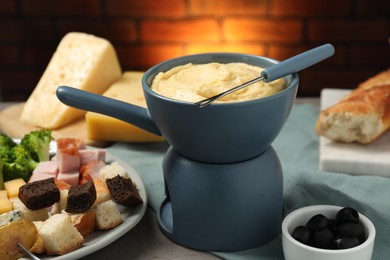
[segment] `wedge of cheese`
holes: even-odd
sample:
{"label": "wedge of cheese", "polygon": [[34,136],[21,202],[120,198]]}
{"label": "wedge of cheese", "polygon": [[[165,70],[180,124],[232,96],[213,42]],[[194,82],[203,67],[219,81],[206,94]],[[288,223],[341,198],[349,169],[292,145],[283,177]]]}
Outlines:
{"label": "wedge of cheese", "polygon": [[[90,140],[107,141],[143,142],[154,142],[163,141],[163,138],[150,133],[137,127],[114,118],[92,112],[87,112],[86,115],[87,135]],[[112,98],[136,105],[146,107],[146,103],[143,92],[141,83],[143,74],[142,72],[125,72],[120,79],[113,84],[103,95]]]}
{"label": "wedge of cheese", "polygon": [[65,85],[95,93],[100,94],[107,90],[112,83],[119,79],[122,73],[120,65],[114,48],[110,42],[105,39],[88,34],[75,32],[71,32],[64,36],[58,46],[40,80],[31,95],[28,99],[21,114],[21,122],[30,125],[50,129],[56,129],[69,124],[74,121],[81,118],[85,115],[85,111],[72,108],[60,102],[56,96],[56,88],[62,85]]}

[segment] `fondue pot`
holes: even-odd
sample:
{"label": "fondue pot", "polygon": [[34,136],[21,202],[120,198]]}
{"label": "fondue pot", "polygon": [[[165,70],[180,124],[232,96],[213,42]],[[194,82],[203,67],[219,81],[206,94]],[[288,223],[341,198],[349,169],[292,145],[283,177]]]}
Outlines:
{"label": "fondue pot", "polygon": [[200,108],[192,103],[176,100],[162,96],[153,91],[150,87],[154,78],[159,72],[163,72],[180,65],[190,63],[194,64],[216,62],[222,63],[241,62],[262,67],[269,67],[278,62],[272,59],[256,56],[231,53],[216,53],[212,54],[202,54],[186,56],[166,61],[151,68],[145,73],[142,81],[143,89],[148,109],[71,88],[61,87],[57,89],[57,97],[64,103],[74,107],[99,113],[114,117],[135,125],[157,135],[163,135],[173,148],[184,156],[193,160],[211,163],[231,163],[251,159],[263,152],[272,142],[276,138],[289,114],[295,98],[298,86],[298,75],[294,74],[285,77],[287,88],[281,92],[268,97],[242,102],[213,104],[204,108]]}
{"label": "fondue pot", "polygon": [[165,198],[156,213],[161,231],[170,239],[182,245],[199,250],[224,251],[233,251],[247,249],[264,244],[280,235],[283,215],[283,181],[282,166],[271,144],[281,130],[290,112],[296,96],[299,79],[296,73],[285,76],[286,88],[277,94],[259,99],[233,103],[214,103],[202,108],[192,103],[175,100],[157,94],[150,87],[155,76],[174,67],[188,63],[199,64],[214,62],[224,63],[241,62],[262,67],[270,67],[278,62],[268,58],[250,55],[231,53],[208,53],[181,57],[163,62],[149,69],[144,75],[142,84],[147,105],[147,109],[105,97],[62,86],[57,89],[57,96],[64,103],[71,106],[111,116],[135,125],[155,134],[164,136],[170,145],[162,164],[165,188]]}

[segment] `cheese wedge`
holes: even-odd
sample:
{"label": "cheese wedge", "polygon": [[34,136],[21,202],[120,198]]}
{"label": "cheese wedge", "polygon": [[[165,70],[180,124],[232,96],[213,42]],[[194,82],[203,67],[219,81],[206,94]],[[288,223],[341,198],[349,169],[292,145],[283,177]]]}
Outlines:
{"label": "cheese wedge", "polygon": [[[153,142],[164,141],[163,137],[155,135],[130,124],[114,118],[92,112],[87,112],[86,116],[87,136],[90,140],[107,141],[145,142]],[[122,77],[111,86],[103,95],[112,98],[116,99],[139,106],[146,107],[146,103],[143,92],[141,83],[143,74],[142,72],[125,72]]]}
{"label": "cheese wedge", "polygon": [[56,129],[66,125],[78,119],[83,118],[85,111],[72,108],[60,102],[56,96],[56,90],[60,85],[65,85],[95,93],[101,94],[108,89],[110,85],[120,77],[122,73],[118,59],[114,48],[108,40],[88,34],[75,32],[71,32],[64,36],[58,46],[40,80],[32,93],[28,99],[21,114],[20,120],[24,123],[30,125],[48,129]]}

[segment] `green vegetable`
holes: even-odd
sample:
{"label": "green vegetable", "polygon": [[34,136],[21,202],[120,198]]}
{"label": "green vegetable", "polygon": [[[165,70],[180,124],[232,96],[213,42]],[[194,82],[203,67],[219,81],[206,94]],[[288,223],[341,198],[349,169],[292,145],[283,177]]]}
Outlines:
{"label": "green vegetable", "polygon": [[9,149],[17,145],[10,137],[2,133],[0,133],[0,148],[7,148]]}
{"label": "green vegetable", "polygon": [[4,188],[3,172],[3,161],[0,157],[0,190],[3,190]]}
{"label": "green vegetable", "polygon": [[4,181],[7,181],[18,178],[23,178],[27,183],[33,171],[41,161],[45,161],[50,160],[49,147],[50,149],[50,142],[53,138],[50,130],[36,130],[25,135],[22,139],[20,144],[16,144],[13,140],[4,134],[0,134],[0,159],[2,163],[2,169],[1,173]]}
{"label": "green vegetable", "polygon": [[46,161],[50,159],[49,149],[50,147],[50,142],[54,139],[51,135],[51,131],[49,130],[37,130],[29,133],[24,136],[21,141],[21,145],[29,152],[31,156],[34,160],[39,162],[44,161]]}

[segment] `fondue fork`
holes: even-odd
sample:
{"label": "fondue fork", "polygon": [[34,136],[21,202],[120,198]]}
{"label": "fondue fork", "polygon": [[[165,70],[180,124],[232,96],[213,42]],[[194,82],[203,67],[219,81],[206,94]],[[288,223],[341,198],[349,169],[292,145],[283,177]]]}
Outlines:
{"label": "fondue fork", "polygon": [[325,44],[297,55],[262,70],[260,76],[249,81],[218,94],[195,103],[194,104],[202,108],[207,106],[218,99],[244,88],[254,83],[258,82],[262,80],[267,83],[272,81],[283,77],[290,74],[298,72],[323,60],[333,55],[334,53],[334,47],[330,44]]}
{"label": "fondue fork", "polygon": [[24,253],[28,255],[31,259],[35,260],[39,260],[41,259],[37,257],[33,254],[26,248],[20,243],[18,243],[18,245],[22,250]]}

